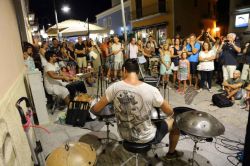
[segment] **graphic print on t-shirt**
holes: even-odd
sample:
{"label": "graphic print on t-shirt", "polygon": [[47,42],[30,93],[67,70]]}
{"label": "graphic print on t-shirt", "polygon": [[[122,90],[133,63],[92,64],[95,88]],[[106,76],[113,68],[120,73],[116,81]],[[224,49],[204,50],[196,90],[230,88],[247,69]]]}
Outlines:
{"label": "graphic print on t-shirt", "polygon": [[121,90],[116,93],[114,102],[114,106],[117,119],[118,122],[117,122],[120,134],[122,138],[132,142],[137,141],[139,140],[141,136],[145,136],[150,133],[149,132],[151,126],[152,127],[151,121],[149,115],[149,114],[144,107],[142,96],[134,92],[126,90]]}

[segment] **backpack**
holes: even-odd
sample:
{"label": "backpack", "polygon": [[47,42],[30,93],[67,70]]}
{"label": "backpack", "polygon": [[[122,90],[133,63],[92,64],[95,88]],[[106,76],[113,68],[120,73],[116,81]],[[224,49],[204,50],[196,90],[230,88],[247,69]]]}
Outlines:
{"label": "backpack", "polygon": [[219,108],[228,107],[232,106],[233,104],[225,95],[221,94],[214,94],[212,97],[212,101],[214,105],[218,106]]}
{"label": "backpack", "polygon": [[71,101],[69,104],[66,117],[66,124],[73,125],[75,128],[75,126],[82,127],[85,125],[85,122],[90,119],[90,112],[89,114],[90,104],[87,102],[75,101]]}

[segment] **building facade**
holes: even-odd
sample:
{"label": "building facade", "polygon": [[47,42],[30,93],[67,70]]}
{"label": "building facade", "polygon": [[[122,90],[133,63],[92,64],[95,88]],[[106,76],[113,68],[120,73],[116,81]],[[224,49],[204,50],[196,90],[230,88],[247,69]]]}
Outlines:
{"label": "building facade", "polygon": [[150,35],[154,36],[159,42],[165,38],[172,38],[174,35],[179,34],[182,36],[185,36],[191,33],[199,34],[202,28],[216,28],[215,13],[215,6],[216,0],[131,0],[132,27],[135,33],[138,38],[145,38]]}
{"label": "building facade", "polygon": [[22,41],[26,41],[30,42],[30,36],[28,28],[28,14],[27,7],[28,1],[24,0],[0,0],[0,9],[1,13],[0,18],[1,22],[0,27],[1,40],[0,41],[0,48],[1,52],[0,56],[2,60],[0,63],[0,73],[1,77],[0,84],[0,130],[0,165],[3,166],[11,165],[12,166],[29,166],[34,165],[31,158],[31,154],[27,139],[22,126],[20,117],[15,105],[19,98],[27,95],[24,82],[24,76],[26,71],[24,66],[23,59],[23,54],[21,44]]}
{"label": "building facade", "polygon": [[230,15],[228,32],[234,32],[241,38],[243,42],[250,42],[250,1],[248,0],[240,0],[236,1],[234,0],[230,0],[230,9],[229,11]]}
{"label": "building facade", "polygon": [[[96,15],[97,24],[100,26],[110,29],[111,34],[114,34],[123,35],[124,31],[122,19],[121,5],[117,0],[116,1],[112,1],[112,5],[114,5],[113,7],[103,12]],[[131,1],[129,0],[124,2],[125,19],[126,23],[127,33],[131,33],[132,29],[130,19],[131,21]]]}

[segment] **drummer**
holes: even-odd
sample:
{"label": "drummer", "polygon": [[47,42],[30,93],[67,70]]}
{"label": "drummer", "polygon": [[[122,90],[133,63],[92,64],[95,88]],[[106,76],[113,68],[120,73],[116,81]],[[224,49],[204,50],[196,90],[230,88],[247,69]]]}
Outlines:
{"label": "drummer", "polygon": [[[160,143],[167,133],[170,132],[169,139],[169,150],[164,159],[169,160],[178,158],[183,156],[183,152],[177,151],[175,149],[179,139],[180,132],[173,123],[174,121],[173,117],[174,113],[172,109],[168,103],[163,98],[158,89],[150,85],[140,81],[138,78],[139,67],[136,59],[129,59],[124,62],[123,68],[123,80],[115,83],[110,86],[106,91],[104,96],[97,103],[93,101],[92,104],[91,111],[98,112],[102,110],[108,103],[113,102],[114,106],[115,113],[117,118],[117,122],[118,128],[121,138],[130,142],[141,143],[151,143],[155,144]],[[151,120],[151,111],[155,107],[160,107],[163,112],[168,116],[166,120],[162,120],[154,124]]]}

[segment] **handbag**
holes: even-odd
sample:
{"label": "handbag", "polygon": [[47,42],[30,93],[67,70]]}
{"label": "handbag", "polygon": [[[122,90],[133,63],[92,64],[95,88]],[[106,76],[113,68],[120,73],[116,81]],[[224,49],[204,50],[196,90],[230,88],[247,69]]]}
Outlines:
{"label": "handbag", "polygon": [[139,56],[138,59],[138,63],[141,64],[146,63],[147,62],[146,58],[142,55],[143,56]]}
{"label": "handbag", "polygon": [[98,54],[93,51],[90,51],[89,54],[89,56],[95,60],[96,58],[97,60]]}

